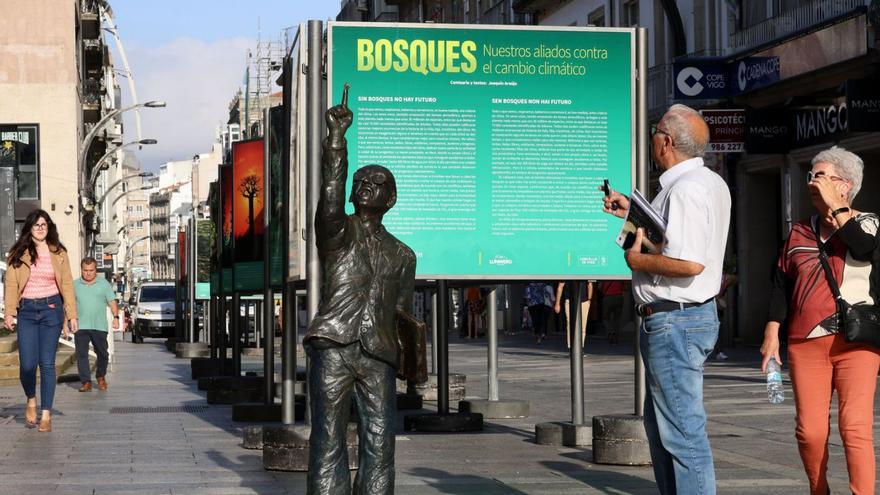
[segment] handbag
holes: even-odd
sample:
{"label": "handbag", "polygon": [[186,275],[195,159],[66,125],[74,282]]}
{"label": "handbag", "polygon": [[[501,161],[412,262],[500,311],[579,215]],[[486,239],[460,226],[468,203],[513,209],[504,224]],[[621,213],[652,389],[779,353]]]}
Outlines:
{"label": "handbag", "polygon": [[821,242],[818,230],[814,226],[813,230],[816,237],[817,246],[819,251],[819,259],[825,273],[825,277],[835,299],[840,321],[839,329],[843,332],[846,341],[852,343],[866,343],[880,348],[880,306],[864,304],[858,304],[852,305],[842,298],[838,285],[831,270],[825,250],[825,243]]}

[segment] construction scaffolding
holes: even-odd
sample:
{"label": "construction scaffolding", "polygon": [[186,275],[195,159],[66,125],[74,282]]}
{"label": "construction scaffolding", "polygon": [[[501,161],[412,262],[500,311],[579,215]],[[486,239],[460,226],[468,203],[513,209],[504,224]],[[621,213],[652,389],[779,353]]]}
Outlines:
{"label": "construction scaffolding", "polygon": [[[254,124],[261,125],[263,109],[281,103],[281,88],[275,82],[282,67],[282,63],[286,41],[274,41],[258,40],[256,48],[248,51],[247,69],[245,79],[244,103],[245,113],[243,120],[247,129],[254,129]],[[259,134],[249,133],[249,135],[262,135],[261,128]]]}

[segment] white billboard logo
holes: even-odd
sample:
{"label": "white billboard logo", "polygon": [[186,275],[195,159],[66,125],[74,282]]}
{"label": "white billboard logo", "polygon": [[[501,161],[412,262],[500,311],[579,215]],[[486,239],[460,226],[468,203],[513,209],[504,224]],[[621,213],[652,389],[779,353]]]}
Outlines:
{"label": "white billboard logo", "polygon": [[699,95],[703,91],[704,87],[700,82],[704,75],[702,71],[695,67],[686,67],[680,71],[676,79],[677,86],[680,92],[685,95],[691,97]]}
{"label": "white billboard logo", "polygon": [[745,61],[741,61],[738,66],[737,77],[740,91],[744,91],[746,88],[748,80],[747,77],[747,70]]}

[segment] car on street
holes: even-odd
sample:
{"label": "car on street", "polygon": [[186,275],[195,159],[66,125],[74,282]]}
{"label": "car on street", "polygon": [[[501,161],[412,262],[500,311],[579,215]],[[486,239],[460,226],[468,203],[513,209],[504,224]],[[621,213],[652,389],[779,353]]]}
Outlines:
{"label": "car on street", "polygon": [[149,281],[141,284],[137,291],[134,310],[134,322],[131,339],[133,343],[143,342],[143,337],[154,337],[169,338],[175,336],[175,285],[173,281]]}

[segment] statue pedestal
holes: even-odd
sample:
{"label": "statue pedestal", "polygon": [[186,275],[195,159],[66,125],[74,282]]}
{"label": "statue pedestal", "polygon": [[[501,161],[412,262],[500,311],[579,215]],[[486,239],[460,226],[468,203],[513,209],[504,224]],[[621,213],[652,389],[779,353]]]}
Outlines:
{"label": "statue pedestal", "polygon": [[[263,427],[262,449],[263,453],[263,467],[267,470],[308,472],[310,426],[300,425],[284,425],[276,427]],[[358,449],[357,424],[349,423],[346,437],[348,464],[351,470],[357,469],[358,463]]]}

